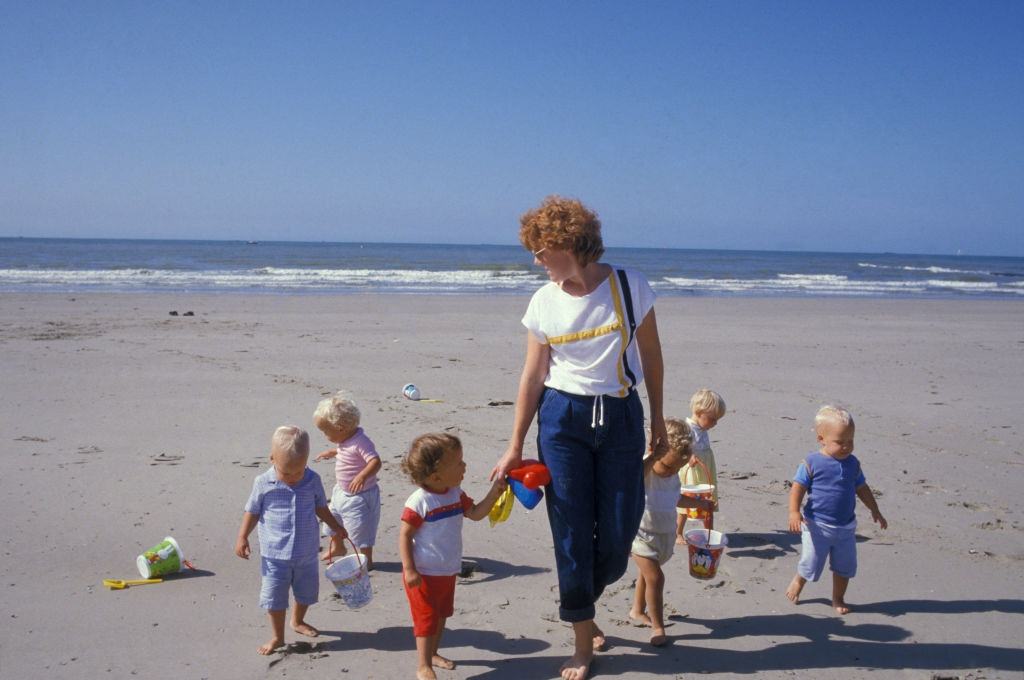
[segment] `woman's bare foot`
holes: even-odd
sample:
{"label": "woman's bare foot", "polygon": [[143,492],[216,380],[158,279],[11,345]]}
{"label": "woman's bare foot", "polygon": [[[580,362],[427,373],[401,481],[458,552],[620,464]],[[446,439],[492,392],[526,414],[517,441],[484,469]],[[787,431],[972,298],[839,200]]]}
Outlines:
{"label": "woman's bare foot", "polygon": [[655,647],[663,647],[667,642],[667,637],[665,633],[665,628],[657,627],[652,630],[652,635],[650,639],[650,644]]}
{"label": "woman's bare foot", "polygon": [[645,626],[651,626],[652,622],[649,616],[644,612],[636,612],[632,610],[628,613],[633,622],[633,625],[642,627]]}
{"label": "woman's bare foot", "polygon": [[592,655],[587,658],[581,658],[580,655],[575,655],[561,665],[560,676],[563,680],[584,680],[588,677],[590,664],[593,659]]}
{"label": "woman's bare foot", "polygon": [[443,657],[438,654],[434,654],[431,660],[432,666],[441,668],[447,670],[454,670],[456,667],[456,663],[448,658]]}
{"label": "woman's bare foot", "polygon": [[602,630],[594,622],[593,627],[593,651],[605,651],[607,648],[607,641]]}
{"label": "woman's bare foot", "polygon": [[299,634],[311,637],[317,637],[319,634],[319,630],[303,621],[292,622],[292,629]]}
{"label": "woman's bare foot", "polygon": [[437,677],[432,667],[419,667],[416,674],[417,680],[437,680]]}
{"label": "woman's bare foot", "polygon": [[786,597],[795,604],[799,604],[799,597],[806,582],[807,581],[798,574],[793,576],[793,578],[786,590]]}
{"label": "woman's bare foot", "polygon": [[680,534],[678,535],[677,535],[675,540],[675,544],[680,546],[685,545],[685,541],[684,537]]}
{"label": "woman's bare foot", "polygon": [[270,655],[277,649],[285,645],[285,640],[274,637],[272,638],[266,643],[258,648],[258,653],[261,655]]}
{"label": "woman's bare foot", "polygon": [[844,600],[833,600],[832,605],[837,614],[844,615],[850,612],[850,607],[846,604]]}

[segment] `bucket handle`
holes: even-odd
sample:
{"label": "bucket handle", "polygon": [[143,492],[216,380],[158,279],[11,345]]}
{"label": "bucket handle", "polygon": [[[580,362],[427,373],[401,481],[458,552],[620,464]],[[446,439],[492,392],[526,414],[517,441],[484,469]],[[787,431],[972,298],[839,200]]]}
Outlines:
{"label": "bucket handle", "polygon": [[354,555],[357,557],[357,561],[359,565],[361,572],[368,572],[364,559],[352,540],[346,535],[345,539],[351,547]]}
{"label": "bucket handle", "polygon": [[708,468],[706,464],[695,454],[691,454],[690,460],[695,462],[698,465],[704,470],[704,475],[710,485],[712,479]]}

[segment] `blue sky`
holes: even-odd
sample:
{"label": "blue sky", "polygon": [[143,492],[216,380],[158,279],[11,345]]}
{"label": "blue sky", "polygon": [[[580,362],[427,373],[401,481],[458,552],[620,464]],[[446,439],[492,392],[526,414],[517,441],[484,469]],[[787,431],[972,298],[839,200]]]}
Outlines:
{"label": "blue sky", "polygon": [[0,236],[42,236],[515,243],[519,215],[549,193],[577,196],[598,210],[609,245],[1024,255],[1024,2],[531,2],[261,3],[51,2],[5,3],[0,22]]}

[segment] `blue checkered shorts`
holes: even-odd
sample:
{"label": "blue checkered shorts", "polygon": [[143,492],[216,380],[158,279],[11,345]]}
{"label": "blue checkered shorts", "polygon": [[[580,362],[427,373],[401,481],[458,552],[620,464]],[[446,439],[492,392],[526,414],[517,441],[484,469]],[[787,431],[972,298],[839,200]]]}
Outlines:
{"label": "blue checkered shorts", "polygon": [[311,558],[301,561],[281,560],[261,557],[261,570],[262,580],[260,596],[260,607],[273,611],[288,609],[289,589],[294,593],[295,602],[305,605],[317,604],[319,592],[319,560],[314,554]]}

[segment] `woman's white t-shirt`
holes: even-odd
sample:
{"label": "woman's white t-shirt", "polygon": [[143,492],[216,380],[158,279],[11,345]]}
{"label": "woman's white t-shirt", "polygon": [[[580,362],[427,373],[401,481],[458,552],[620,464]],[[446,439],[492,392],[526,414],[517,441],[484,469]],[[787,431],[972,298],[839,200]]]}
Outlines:
{"label": "woman's white t-shirt", "polygon": [[[636,341],[629,324],[626,304],[617,268],[613,267],[612,274],[588,295],[576,297],[565,292],[554,282],[547,283],[533,295],[522,322],[539,342],[550,345],[551,359],[545,385],[572,394],[593,396],[600,395],[625,396],[644,379]],[[643,274],[625,269],[636,328],[640,326],[655,302],[655,294]]]}

